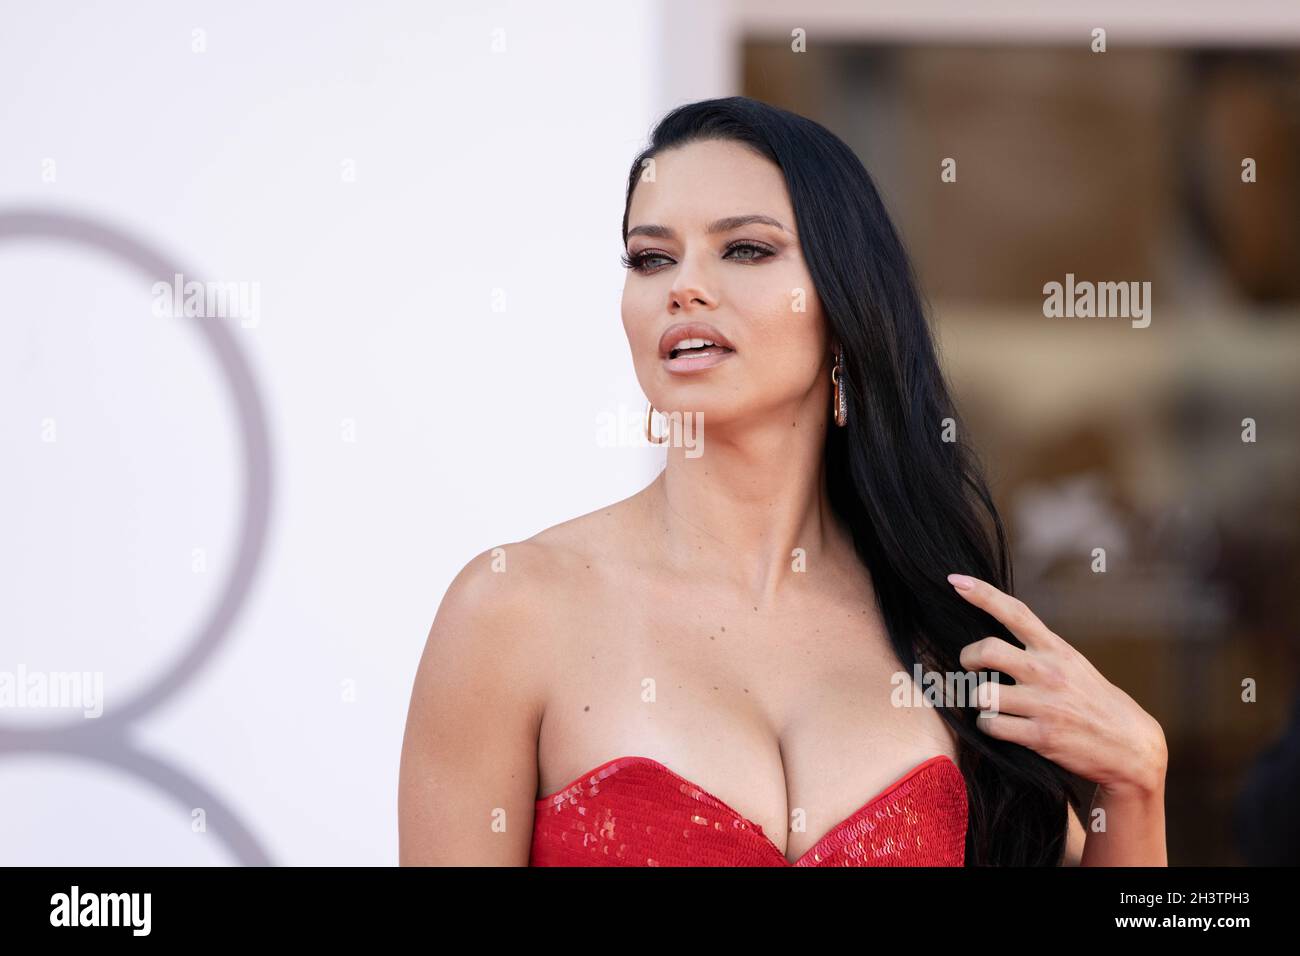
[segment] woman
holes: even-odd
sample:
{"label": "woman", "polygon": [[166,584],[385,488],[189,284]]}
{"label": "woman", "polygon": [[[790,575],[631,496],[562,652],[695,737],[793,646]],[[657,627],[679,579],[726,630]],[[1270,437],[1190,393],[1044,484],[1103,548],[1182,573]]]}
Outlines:
{"label": "woman", "polygon": [[[817,123],[745,97],[686,104],[664,117],[629,175],[623,230],[628,271],[621,312],[639,382],[654,408],[680,423],[704,423],[702,454],[669,440],[666,468],[647,488],[624,500],[476,557],[455,577],[438,611],[416,676],[403,751],[399,803],[402,864],[1039,865],[1166,865],[1162,794],[1167,752],[1159,724],[1013,597],[1003,530],[942,377],[906,254],[867,172],[846,145]],[[915,707],[909,680],[917,663],[928,673],[997,672],[998,699]],[[1094,783],[1105,830],[1080,826],[1070,774]]]}

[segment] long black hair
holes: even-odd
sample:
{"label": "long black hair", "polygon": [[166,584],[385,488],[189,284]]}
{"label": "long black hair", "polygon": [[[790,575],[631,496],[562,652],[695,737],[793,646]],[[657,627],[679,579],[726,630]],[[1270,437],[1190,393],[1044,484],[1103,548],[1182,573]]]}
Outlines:
{"label": "long black hair", "polygon": [[[868,568],[894,653],[910,675],[916,665],[945,675],[963,673],[958,657],[963,646],[992,634],[1024,647],[1000,622],[955,594],[945,577],[954,572],[971,574],[1011,593],[1012,567],[1005,532],[941,370],[911,264],[871,177],[850,147],[824,127],[804,117],[744,96],[692,102],[672,110],[654,127],[649,146],[632,162],[623,221],[625,247],[631,199],[646,160],[665,150],[704,140],[729,140],[747,146],[776,165],[784,175],[797,223],[802,250],[832,336],[843,348],[849,425],[830,428],[824,454],[832,510],[851,532],[857,553]],[[976,707],[941,706],[938,710],[959,737],[959,765],[967,782],[969,816],[966,845],[967,865],[1056,865],[1063,857],[1069,804],[1080,807],[1070,774],[1030,749],[989,736],[975,726]]]}

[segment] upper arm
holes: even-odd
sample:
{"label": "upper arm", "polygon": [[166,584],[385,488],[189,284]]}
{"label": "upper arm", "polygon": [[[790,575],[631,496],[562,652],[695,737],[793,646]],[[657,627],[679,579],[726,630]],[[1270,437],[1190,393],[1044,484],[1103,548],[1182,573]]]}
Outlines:
{"label": "upper arm", "polygon": [[1067,804],[1067,823],[1066,846],[1061,866],[1079,866],[1081,860],[1086,839],[1086,831],[1072,807]]}
{"label": "upper arm", "polygon": [[402,748],[398,798],[399,865],[527,865],[537,782],[537,739],[544,702],[534,639],[528,628],[527,575],[495,569],[492,550],[471,559],[450,585],[436,613],[415,677]]}

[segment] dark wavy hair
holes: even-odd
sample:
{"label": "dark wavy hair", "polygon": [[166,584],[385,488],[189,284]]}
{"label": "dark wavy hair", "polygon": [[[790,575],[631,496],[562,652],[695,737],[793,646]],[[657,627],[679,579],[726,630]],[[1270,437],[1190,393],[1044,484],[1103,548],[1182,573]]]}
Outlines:
{"label": "dark wavy hair", "polygon": [[[965,645],[992,634],[1024,647],[1000,622],[955,594],[945,577],[952,572],[969,573],[1011,593],[1012,571],[1005,531],[941,371],[910,260],[867,170],[844,142],[815,121],[751,98],[729,97],[689,103],[672,110],[654,127],[649,146],[632,162],[622,228],[626,248],[629,208],[646,160],[665,150],[699,141],[725,140],[743,144],[776,165],[784,175],[798,227],[802,250],[833,338],[843,346],[849,425],[830,428],[824,454],[832,510],[851,532],[857,552],[869,570],[894,652],[909,674],[916,665],[946,674],[963,672],[958,656]],[[1057,865],[1063,858],[1069,804],[1081,808],[1071,775],[1032,750],[985,734],[975,726],[976,707],[941,706],[938,710],[959,737],[959,765],[967,782],[969,815],[966,845],[967,865]],[[945,426],[956,429],[956,441],[944,441]]]}

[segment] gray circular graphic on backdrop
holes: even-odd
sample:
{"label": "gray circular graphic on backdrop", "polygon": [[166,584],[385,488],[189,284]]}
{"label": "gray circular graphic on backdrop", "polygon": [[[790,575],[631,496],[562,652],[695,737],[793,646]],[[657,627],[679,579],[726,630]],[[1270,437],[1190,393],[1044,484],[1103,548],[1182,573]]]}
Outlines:
{"label": "gray circular graphic on backdrop", "polygon": [[[181,320],[191,322],[222,371],[237,420],[244,459],[243,506],[236,554],[227,580],[181,658],[126,701],[95,718],[62,725],[29,729],[0,726],[0,753],[53,752],[111,765],[144,777],[183,804],[187,811],[203,807],[209,824],[239,861],[247,865],[270,865],[270,859],[254,837],[224,802],[182,771],[140,751],[129,739],[128,726],[181,689],[204,665],[231,630],[257,572],[265,541],[271,500],[272,472],[265,409],[252,372],[226,325],[219,320],[190,317]],[[129,265],[152,281],[171,283],[174,275],[192,276],[149,245],[104,222],[46,209],[0,209],[0,242],[49,240],[87,247]]]}

